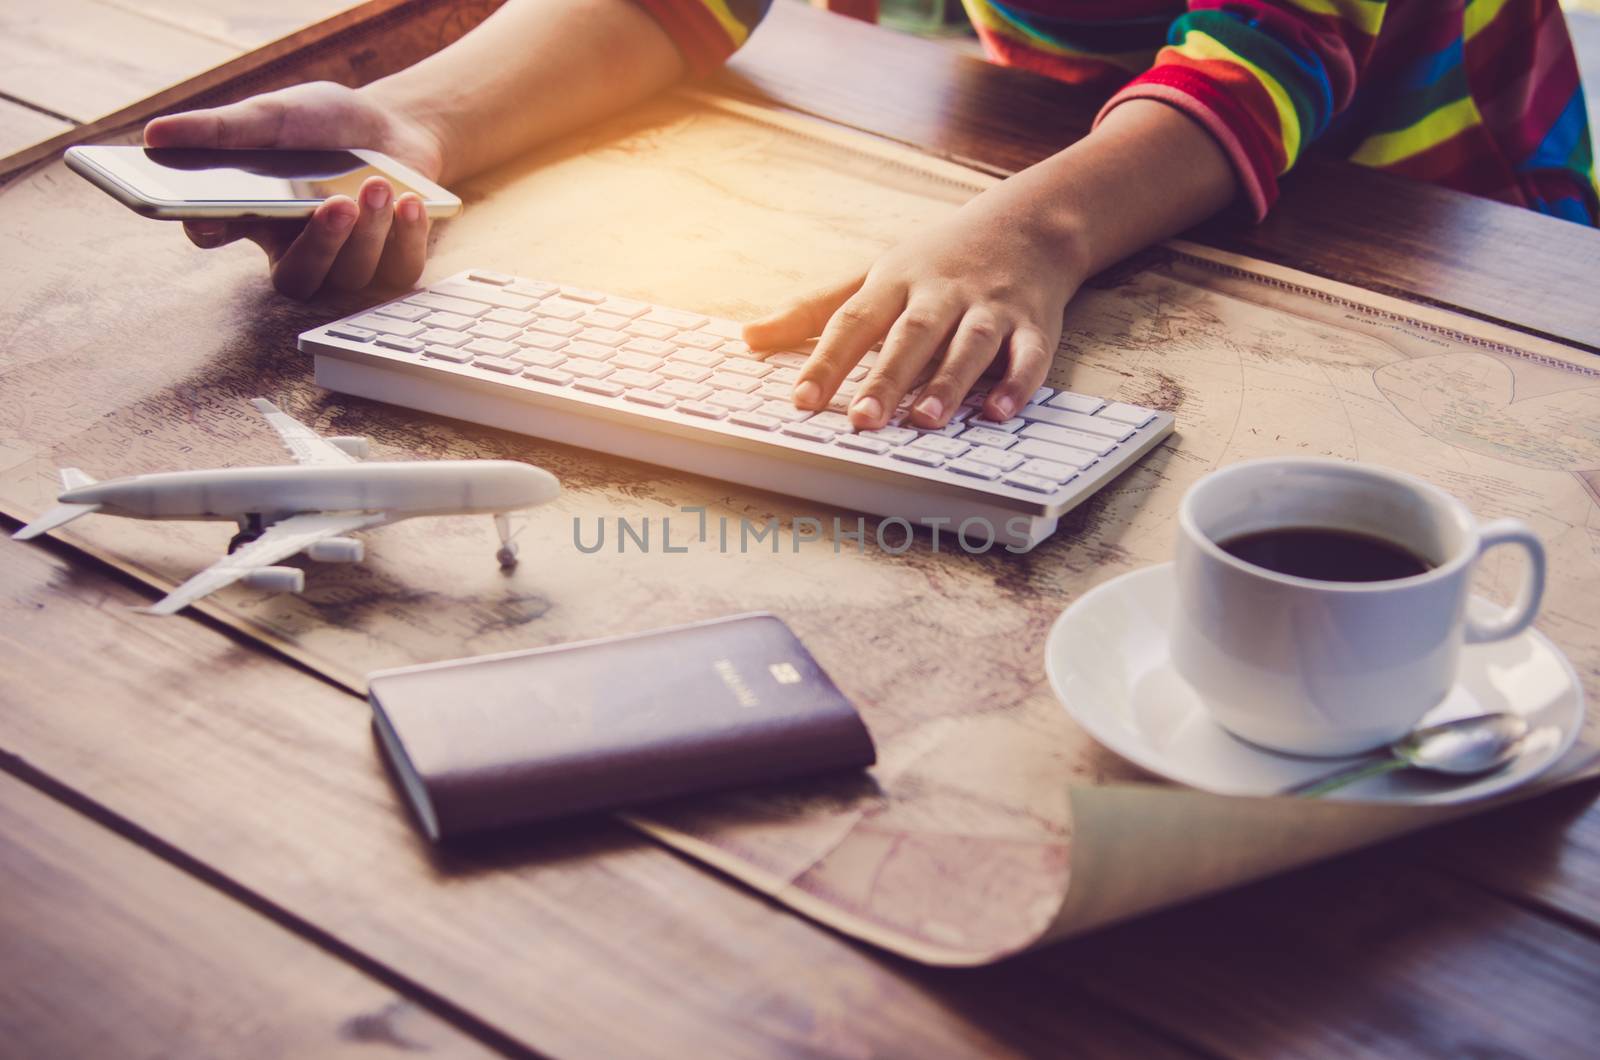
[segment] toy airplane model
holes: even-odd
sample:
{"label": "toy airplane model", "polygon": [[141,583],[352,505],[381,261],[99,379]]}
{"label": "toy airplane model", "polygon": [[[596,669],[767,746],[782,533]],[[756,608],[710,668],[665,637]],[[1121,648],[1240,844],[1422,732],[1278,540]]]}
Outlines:
{"label": "toy airplane model", "polygon": [[239,527],[226,555],[144,611],[168,615],[238,580],[265,591],[302,591],[304,571],[276,564],[300,552],[322,562],[361,562],[364,544],[346,534],[418,516],[479,513],[493,515],[500,542],[497,559],[508,568],[517,561],[508,514],[548,502],[559,493],[559,481],[546,471],[515,461],[480,460],[361,463],[369,444],[361,437],[323,438],[263,398],[251,401],[280,435],[298,465],[186,471],[139,475],[99,483],[77,468],[64,468],[58,506],[12,536],[25,541],[92,512],[144,519],[236,521]]}

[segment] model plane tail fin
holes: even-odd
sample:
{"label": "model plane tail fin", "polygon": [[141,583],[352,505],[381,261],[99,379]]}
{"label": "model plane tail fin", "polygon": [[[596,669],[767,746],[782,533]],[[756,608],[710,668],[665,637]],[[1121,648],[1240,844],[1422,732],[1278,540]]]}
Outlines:
{"label": "model plane tail fin", "polygon": [[[11,535],[17,540],[30,540],[82,516],[100,510],[101,504],[59,504],[43,515]],[[64,492],[94,484],[96,480],[78,468],[62,468],[60,474]]]}

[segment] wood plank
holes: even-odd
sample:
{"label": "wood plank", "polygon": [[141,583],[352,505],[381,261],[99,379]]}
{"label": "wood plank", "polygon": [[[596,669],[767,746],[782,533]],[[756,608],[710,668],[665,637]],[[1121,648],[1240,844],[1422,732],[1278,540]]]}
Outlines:
{"label": "wood plank", "polygon": [[53,0],[49,3],[0,4],[0,92],[83,123],[233,58],[239,48],[137,14],[91,0]]}
{"label": "wood plank", "polygon": [[[1600,275],[1600,231],[1344,163],[1311,160],[1282,181],[1282,198],[1264,224],[1251,225],[1229,215],[1202,226],[1190,238],[1353,284],[1499,321],[1600,352],[1600,301],[1592,297],[1593,276]],[[1022,70],[1001,68],[908,35],[898,34],[797,4],[776,4],[767,21],[714,84],[749,98],[777,103],[1003,173],[1019,170],[1073,142],[1089,129],[1097,102],[1072,87]]]}
{"label": "wood plank", "polygon": [[276,0],[271,4],[263,4],[256,0],[96,0],[101,4],[121,9],[218,42],[231,45],[241,51],[283,38],[305,27],[359,5],[360,0]]}
{"label": "wood plank", "polygon": [[1072,988],[1014,963],[968,975],[917,967],[844,941],[605,818],[515,832],[446,851],[432,851],[407,821],[378,759],[365,702],[202,622],[154,620],[127,610],[150,596],[89,562],[67,562],[64,547],[0,541],[0,672],[0,755],[13,755],[202,862],[262,903],[310,924],[537,1051],[559,1055],[763,1057],[778,1054],[1043,1056],[1070,1042],[1075,1056],[1116,1058],[1193,1055]]}
{"label": "wood plank", "polygon": [[1183,1027],[1201,1047],[1222,1056],[1316,1057],[1579,1056],[1592,1054],[1594,1029],[1600,1022],[1600,939],[1407,863],[1410,847],[1402,842],[1146,920],[1060,948],[1049,957],[1052,968],[1124,1009],[1164,1025]]}
{"label": "wood plank", "polygon": [[73,124],[0,98],[0,158],[73,129]]}
{"label": "wood plank", "polygon": [[497,1055],[424,1008],[91,820],[5,774],[0,774],[0,955],[0,979],[7,999],[0,1009],[0,1050],[11,1056],[328,1056],[377,1057],[431,1050],[462,1057]]}

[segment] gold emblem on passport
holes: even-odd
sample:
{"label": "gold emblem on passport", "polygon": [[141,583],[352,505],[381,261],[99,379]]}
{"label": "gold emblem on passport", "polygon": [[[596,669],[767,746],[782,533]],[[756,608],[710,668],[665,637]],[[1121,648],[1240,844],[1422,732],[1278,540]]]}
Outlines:
{"label": "gold emblem on passport", "polygon": [[802,677],[798,670],[791,664],[787,662],[769,664],[768,670],[779,684],[787,685],[801,683]]}

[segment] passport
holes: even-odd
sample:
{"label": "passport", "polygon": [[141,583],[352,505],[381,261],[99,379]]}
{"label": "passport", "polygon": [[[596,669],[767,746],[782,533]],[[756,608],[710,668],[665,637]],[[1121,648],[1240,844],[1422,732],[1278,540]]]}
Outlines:
{"label": "passport", "polygon": [[872,765],[875,746],[858,713],[783,621],[770,613],[751,613],[644,633],[376,672],[367,681],[378,741],[429,840],[591,811],[638,805],[675,796]]}

